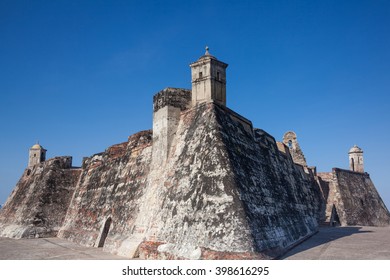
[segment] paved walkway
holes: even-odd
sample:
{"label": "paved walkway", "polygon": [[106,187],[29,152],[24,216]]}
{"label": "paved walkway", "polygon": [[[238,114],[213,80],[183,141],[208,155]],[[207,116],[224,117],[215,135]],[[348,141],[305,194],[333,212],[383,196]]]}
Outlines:
{"label": "paved walkway", "polygon": [[[340,227],[332,228],[320,228],[320,232],[314,236],[293,249],[285,255],[282,259],[293,260],[340,260],[344,259],[353,260],[376,260],[381,259],[390,260],[390,227],[383,228],[369,227]],[[101,248],[91,248],[80,246],[69,241],[57,238],[27,239],[22,239],[18,240],[5,238],[0,238],[0,260],[47,260],[51,259],[56,260],[118,260],[124,258],[103,252]]]}
{"label": "paved walkway", "polygon": [[63,239],[55,238],[25,239],[18,239],[20,240],[5,238],[0,238],[0,260],[114,260],[125,259],[105,252],[100,248],[93,248],[81,246]]}
{"label": "paved walkway", "polygon": [[326,227],[320,228],[320,232],[293,249],[285,255],[282,259],[293,260],[390,260],[390,227],[334,227]]}

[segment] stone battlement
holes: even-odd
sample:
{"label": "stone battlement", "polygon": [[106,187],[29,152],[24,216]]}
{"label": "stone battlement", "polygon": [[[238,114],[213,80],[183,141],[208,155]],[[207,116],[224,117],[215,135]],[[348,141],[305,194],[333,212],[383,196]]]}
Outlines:
{"label": "stone battlement", "polygon": [[169,87],[157,93],[153,98],[153,111],[156,112],[162,108],[167,106],[171,106],[176,108],[180,108],[182,111],[189,108],[191,104],[191,90],[185,89],[175,88],[171,88]]}
{"label": "stone battlement", "polygon": [[44,168],[48,166],[49,166],[60,169],[68,169],[72,168],[72,157],[70,156],[58,156],[39,163],[29,167],[28,169],[33,169],[38,167],[42,167]]}

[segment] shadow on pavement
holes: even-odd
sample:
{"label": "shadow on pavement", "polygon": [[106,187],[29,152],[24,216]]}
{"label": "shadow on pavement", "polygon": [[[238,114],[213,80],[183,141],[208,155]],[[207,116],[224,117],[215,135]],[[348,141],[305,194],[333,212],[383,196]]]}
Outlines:
{"label": "shadow on pavement", "polygon": [[328,243],[341,238],[357,234],[363,234],[372,233],[373,231],[362,230],[361,231],[362,227],[358,227],[320,227],[319,232],[300,244],[294,247],[281,257],[279,259],[283,260],[289,257],[302,252]]}

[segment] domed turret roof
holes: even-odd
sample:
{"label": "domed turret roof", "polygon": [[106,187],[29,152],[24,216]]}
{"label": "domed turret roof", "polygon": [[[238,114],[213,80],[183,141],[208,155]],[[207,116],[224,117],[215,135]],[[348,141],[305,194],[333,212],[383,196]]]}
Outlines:
{"label": "domed turret roof", "polygon": [[34,145],[30,148],[33,149],[43,149],[43,147],[38,143]]}
{"label": "domed turret roof", "polygon": [[361,153],[364,151],[356,145],[355,145],[350,149],[349,153]]}
{"label": "domed turret roof", "polygon": [[216,59],[214,56],[209,53],[209,48],[207,45],[205,49],[206,49],[206,50],[205,54],[198,59],[201,60],[206,58],[209,58]]}

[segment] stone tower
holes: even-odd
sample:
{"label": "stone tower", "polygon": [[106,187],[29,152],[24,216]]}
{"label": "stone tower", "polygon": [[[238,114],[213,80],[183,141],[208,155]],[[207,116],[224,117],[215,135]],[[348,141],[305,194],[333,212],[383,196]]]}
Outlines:
{"label": "stone tower", "polygon": [[349,156],[350,170],[356,172],[364,173],[363,151],[363,150],[356,145],[355,145],[350,149],[349,154]]}
{"label": "stone tower", "polygon": [[192,77],[192,106],[204,102],[209,102],[213,101],[219,104],[226,106],[226,72],[227,64],[218,60],[208,52],[210,51],[207,46],[205,55],[201,56],[196,62],[190,64]]}
{"label": "stone tower", "polygon": [[30,167],[41,162],[45,161],[46,157],[46,152],[47,150],[42,147],[39,143],[37,143],[30,148],[29,153],[29,159],[28,166]]}
{"label": "stone tower", "polygon": [[306,160],[300,147],[298,143],[296,133],[292,131],[289,131],[284,134],[283,138],[283,142],[289,149],[289,150],[294,162],[303,166],[307,166]]}
{"label": "stone tower", "polygon": [[163,165],[168,155],[172,141],[176,133],[176,130],[179,123],[181,112],[191,107],[191,91],[185,89],[173,88],[166,88],[155,95],[153,99],[153,162],[158,165]]}

